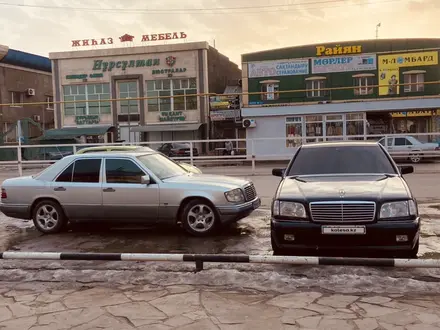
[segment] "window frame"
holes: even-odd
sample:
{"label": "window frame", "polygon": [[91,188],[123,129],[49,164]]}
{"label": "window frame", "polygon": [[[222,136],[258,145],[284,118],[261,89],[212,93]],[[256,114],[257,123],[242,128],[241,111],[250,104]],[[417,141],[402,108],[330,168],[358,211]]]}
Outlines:
{"label": "window frame", "polygon": [[[306,97],[309,98],[322,98],[326,96],[327,89],[325,91],[327,78],[323,76],[312,76],[314,77],[309,77],[305,79],[306,87]],[[317,89],[315,85],[315,84],[318,84]]]}
{"label": "window frame", "polygon": [[120,182],[117,183],[113,182],[108,182],[107,179],[107,161],[116,160],[124,161],[128,161],[130,162],[139,168],[139,170],[144,174],[142,175],[146,175],[148,174],[151,178],[150,174],[145,171],[137,162],[133,161],[134,160],[130,158],[112,157],[107,157],[104,159],[103,178],[103,183],[113,185],[113,184],[118,185],[128,185],[126,184],[133,185],[142,185],[142,183],[138,183]]}
{"label": "window frame", "polygon": [[[139,81],[137,80],[133,80],[127,79],[129,80],[118,80],[117,85],[118,105],[117,110],[118,108],[118,114],[125,115],[131,114],[136,115],[140,114],[141,110],[140,109],[140,103],[138,99],[140,94]],[[122,102],[127,102],[128,108],[131,111],[122,112]],[[121,92],[121,84],[128,84],[127,88],[128,88],[127,92]],[[129,83],[136,83],[136,90],[131,92]],[[122,96],[121,93],[127,94],[126,98]],[[132,105],[131,102],[135,102],[136,106]],[[137,111],[133,111],[134,108]],[[136,100],[131,100],[134,98]]]}
{"label": "window frame", "polygon": [[[10,91],[11,95],[11,103],[10,107],[21,108],[23,108],[24,94],[23,92],[15,91]],[[20,100],[19,102],[15,102],[15,98],[14,95],[15,95],[18,94]]]}
{"label": "window frame", "polygon": [[[412,71],[407,71],[402,73],[404,77],[404,91],[405,93],[409,93],[424,92],[425,82],[425,77],[426,71],[424,70],[410,70]],[[418,81],[421,76],[422,78],[421,82]],[[416,78],[414,82],[413,83],[413,78]],[[413,84],[411,85],[405,85],[407,84]],[[406,80],[409,79],[409,82]]]}
{"label": "window frame", "polygon": [[[66,103],[63,104],[63,114],[68,117],[75,116],[86,116],[93,115],[91,116],[111,115],[112,111],[112,104],[108,101],[103,101],[108,98],[101,99],[102,95],[107,95],[110,97],[107,99],[111,99],[110,83],[89,83],[85,84],[77,84],[63,85],[63,101],[66,101],[66,97],[73,97],[73,102],[67,104],[67,108],[70,109],[68,105],[73,105],[74,114],[66,114]],[[88,86],[92,86],[101,85],[102,93],[97,93],[89,94],[88,90]],[[90,113],[90,101],[94,101],[93,103],[97,103],[99,108],[98,114]],[[85,103],[85,114],[80,114],[76,111],[78,110],[76,106],[79,103]],[[99,102],[95,102],[95,100],[90,100],[88,95],[99,95]],[[80,86],[84,86],[84,94],[77,93]],[[72,94],[72,87],[75,86],[77,90],[76,94]],[[79,96],[84,96],[86,100],[75,100]],[[108,87],[108,93],[104,93],[104,87],[106,84]],[[109,108],[109,112],[102,112],[102,108]],[[105,102],[105,103],[110,103],[108,107],[101,104]],[[69,94],[66,95],[66,90],[67,86],[69,89]],[[96,92],[96,87],[94,87],[94,88]]]}
{"label": "window frame", "polygon": [[[193,95],[198,93],[197,78],[193,77],[191,78],[179,78],[161,79],[147,80],[145,81],[147,101],[147,112],[162,112],[185,111],[194,111],[199,109],[197,96],[186,96],[189,95]],[[175,109],[175,98],[181,99],[183,98],[184,109]],[[194,108],[192,110],[188,105],[188,99],[196,97],[196,103]],[[160,99],[161,93],[169,93],[168,98]],[[174,95],[174,91],[183,91],[183,95]],[[175,81],[179,81],[180,88],[175,88]],[[165,89],[164,86],[164,82],[169,82],[169,88]],[[162,110],[161,107],[169,106],[169,110]],[[154,85],[153,89],[149,88],[149,85]],[[152,110],[152,106],[157,107],[157,109]]]}
{"label": "window frame", "polygon": [[[90,157],[85,158],[77,158],[68,164],[57,174],[55,178],[51,181],[55,183],[59,182],[60,184],[64,183],[75,184],[100,184],[104,181],[102,181],[103,162],[103,158],[101,157]],[[77,162],[82,160],[100,160],[99,177],[99,178],[98,182],[74,182],[73,179],[75,171],[76,163]],[[73,165],[72,170],[72,172],[71,181],[57,181],[58,179],[71,165]]]}
{"label": "window frame", "polygon": [[52,96],[46,96],[46,110],[54,110],[54,97]]}
{"label": "window frame", "polygon": [[[353,91],[355,96],[359,96],[370,95],[374,94],[374,79],[375,75],[371,73],[365,73],[363,74],[358,74],[351,76],[354,80],[353,86],[357,88],[354,88]],[[364,82],[364,84],[361,83]]]}

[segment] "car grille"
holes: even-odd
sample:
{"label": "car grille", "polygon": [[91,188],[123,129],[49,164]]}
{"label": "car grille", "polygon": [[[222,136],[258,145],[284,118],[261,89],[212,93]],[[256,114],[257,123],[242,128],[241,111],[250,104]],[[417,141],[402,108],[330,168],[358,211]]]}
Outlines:
{"label": "car grille", "polygon": [[244,189],[245,196],[247,201],[250,201],[255,199],[257,195],[256,190],[253,184],[247,185]]}
{"label": "car grille", "polygon": [[310,209],[312,220],[318,222],[370,222],[374,221],[376,208],[375,202],[353,201],[346,201],[342,202],[310,202]]}

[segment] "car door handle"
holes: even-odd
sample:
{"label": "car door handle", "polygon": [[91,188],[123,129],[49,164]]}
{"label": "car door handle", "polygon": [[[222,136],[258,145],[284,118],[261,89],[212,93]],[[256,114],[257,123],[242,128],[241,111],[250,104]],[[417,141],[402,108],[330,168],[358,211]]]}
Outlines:
{"label": "car door handle", "polygon": [[115,189],[111,188],[106,188],[102,190],[104,191],[102,192],[115,192]]}
{"label": "car door handle", "polygon": [[53,191],[66,191],[66,188],[62,187],[57,187],[53,189],[55,190]]}

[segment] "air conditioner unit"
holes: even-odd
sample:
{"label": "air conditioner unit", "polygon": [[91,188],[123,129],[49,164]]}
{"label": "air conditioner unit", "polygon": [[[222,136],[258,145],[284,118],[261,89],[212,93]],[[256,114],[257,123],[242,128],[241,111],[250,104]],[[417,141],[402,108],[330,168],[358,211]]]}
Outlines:
{"label": "air conditioner unit", "polygon": [[35,96],[35,89],[30,88],[29,87],[26,91],[27,96]]}
{"label": "air conditioner unit", "polygon": [[41,120],[41,119],[40,115],[33,115],[33,120],[36,122],[40,122]]}
{"label": "air conditioner unit", "polygon": [[252,128],[256,127],[256,123],[255,119],[243,119],[242,124],[243,127],[246,128]]}

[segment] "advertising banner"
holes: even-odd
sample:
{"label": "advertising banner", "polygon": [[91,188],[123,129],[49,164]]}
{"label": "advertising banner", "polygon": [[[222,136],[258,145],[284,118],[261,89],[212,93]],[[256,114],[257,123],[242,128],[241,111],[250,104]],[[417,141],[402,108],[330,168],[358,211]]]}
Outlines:
{"label": "advertising banner", "polygon": [[229,109],[230,102],[229,101],[229,97],[227,96],[214,96],[210,97],[210,108],[213,110],[224,110]]}
{"label": "advertising banner", "polygon": [[436,65],[438,64],[438,51],[429,51],[427,52],[423,52],[405,53],[385,55],[379,55],[378,59],[379,79],[379,95],[383,96],[386,95],[394,95],[399,94],[399,86],[395,85],[404,82],[399,82],[399,78],[400,68],[414,67]]}
{"label": "advertising banner", "polygon": [[254,62],[248,63],[248,78],[269,77],[285,76],[298,75],[305,75],[309,74],[309,59],[300,59],[298,60],[284,60],[276,61]]}
{"label": "advertising banner", "polygon": [[377,68],[376,55],[374,54],[362,54],[364,55],[342,56],[322,57],[316,58],[312,58],[312,74],[321,73],[330,73],[343,72],[375,70]]}
{"label": "advertising banner", "polygon": [[379,71],[379,95],[398,95],[400,90],[399,81],[399,69],[397,68],[380,68]]}

